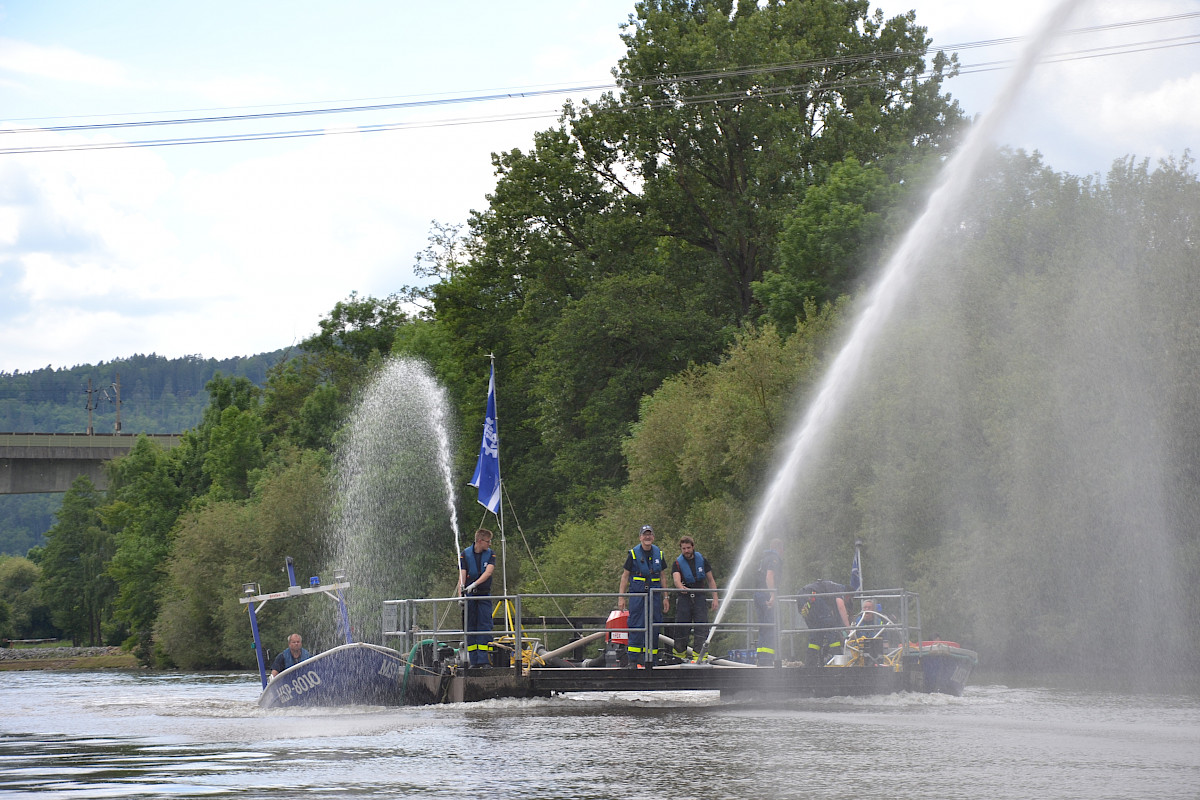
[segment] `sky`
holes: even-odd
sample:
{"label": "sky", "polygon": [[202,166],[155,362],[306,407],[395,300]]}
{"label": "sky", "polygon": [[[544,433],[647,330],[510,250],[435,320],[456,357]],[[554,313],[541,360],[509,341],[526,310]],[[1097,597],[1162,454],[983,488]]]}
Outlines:
{"label": "sky", "polygon": [[[490,154],[529,146],[534,132],[553,126],[565,99],[598,98],[623,50],[619,28],[634,9],[634,0],[464,0],[436,3],[371,0],[180,4],[147,0],[0,2],[0,131],[33,127],[35,131],[0,133],[0,373],[112,361],[135,354],[224,358],[253,355],[298,343],[318,330],[319,320],[353,292],[382,298],[420,281],[411,271],[435,224],[462,225],[495,185]],[[1063,35],[1002,129],[999,143],[1039,151],[1054,169],[1084,175],[1105,174],[1115,159],[1177,157],[1200,141],[1200,7],[1196,0],[1082,0]],[[1048,8],[1044,0],[876,0],[887,17],[913,10],[936,46],[958,51],[963,73],[945,85],[968,115],[985,114],[1019,48]],[[46,132],[49,127],[396,104],[401,108],[199,125]],[[249,141],[49,152],[2,152],[35,145],[79,145],[292,131],[315,135]]]}

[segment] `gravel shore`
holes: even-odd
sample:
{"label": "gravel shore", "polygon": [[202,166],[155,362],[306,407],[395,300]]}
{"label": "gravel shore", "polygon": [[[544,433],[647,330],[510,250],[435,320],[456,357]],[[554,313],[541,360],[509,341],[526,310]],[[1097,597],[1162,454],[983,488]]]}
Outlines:
{"label": "gravel shore", "polygon": [[120,647],[66,647],[44,648],[13,648],[0,648],[0,661],[27,660],[51,660],[74,659],[110,655],[118,655],[123,652]]}

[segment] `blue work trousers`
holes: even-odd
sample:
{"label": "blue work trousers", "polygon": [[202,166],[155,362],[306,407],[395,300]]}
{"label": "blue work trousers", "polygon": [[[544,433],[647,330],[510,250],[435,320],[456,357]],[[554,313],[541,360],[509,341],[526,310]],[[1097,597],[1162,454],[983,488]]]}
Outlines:
{"label": "blue work trousers", "polygon": [[466,629],[468,633],[466,638],[470,666],[487,666],[490,662],[493,622],[492,614],[493,602],[488,596],[483,598],[469,598],[466,602]]}
{"label": "blue work trousers", "polygon": [[776,637],[775,620],[775,608],[767,604],[771,594],[767,592],[755,592],[754,603],[756,611],[756,620],[760,624],[758,628],[757,661],[760,666],[774,665],[776,658],[775,641]]}
{"label": "blue work trousers", "polygon": [[646,631],[632,629],[645,627],[646,604],[651,595],[647,593],[632,593],[629,598],[629,619],[628,650],[631,663],[651,663],[651,659],[657,655],[658,649],[657,642],[663,620],[663,614],[661,594],[653,593],[651,646],[646,648]]}

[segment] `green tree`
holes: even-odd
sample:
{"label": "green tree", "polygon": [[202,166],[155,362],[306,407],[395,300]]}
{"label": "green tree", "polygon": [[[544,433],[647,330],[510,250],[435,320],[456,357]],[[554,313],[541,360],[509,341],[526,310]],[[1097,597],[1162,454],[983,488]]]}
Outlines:
{"label": "green tree", "polygon": [[101,496],[86,475],[75,480],[65,496],[55,524],[47,534],[47,541],[40,563],[42,572],[38,580],[39,589],[51,613],[54,623],[78,646],[86,642],[90,647],[103,644],[102,627],[109,619],[115,586],[105,570],[113,552],[113,537],[102,528],[99,512]]}
{"label": "green tree", "polygon": [[243,409],[230,406],[222,412],[218,423],[209,430],[209,448],[204,458],[202,470],[210,483],[210,491],[215,499],[247,499],[253,487],[254,472],[264,466],[263,425],[256,409]]}
{"label": "green tree", "polygon": [[896,207],[901,185],[892,182],[885,171],[877,166],[863,165],[852,157],[833,165],[827,182],[809,188],[798,207],[786,215],[779,241],[780,258],[778,270],[764,275],[753,287],[754,296],[763,307],[767,317],[784,331],[792,331],[797,319],[802,317],[804,302],[811,298],[822,304],[842,295],[855,294],[864,273],[864,266],[878,263],[878,249],[885,240],[887,214]]}
{"label": "green tree", "polygon": [[114,604],[114,616],[127,630],[136,655],[145,663],[153,662],[153,627],[159,611],[165,564],[173,539],[173,526],[188,497],[175,478],[172,456],[145,437],[140,437],[128,455],[111,463],[108,500],[99,510],[106,529],[114,534],[117,547],[107,571],[118,588]]}
{"label": "green tree", "polygon": [[[472,216],[468,236],[449,243],[441,235],[429,260],[441,280],[427,292],[439,328],[437,374],[448,381],[462,415],[476,416],[487,370],[463,371],[462,366],[494,352],[505,396],[502,432],[508,489],[538,539],[568,505],[584,516],[624,480],[618,443],[635,419],[638,397],[690,363],[714,363],[739,326],[759,316],[753,287],[779,266],[779,238],[788,215],[852,151],[870,179],[885,174],[895,184],[905,164],[944,145],[961,119],[956,105],[939,92],[952,61],[938,54],[926,79],[925,34],[910,15],[889,20],[868,13],[868,2],[825,0],[765,4],[675,0],[640,3],[624,37],[628,50],[615,71],[620,92],[566,110],[559,127],[536,134],[532,149],[494,156],[498,180],[486,210]],[[841,175],[853,196],[832,196],[842,207],[871,200],[858,221],[857,240],[848,234],[831,261],[814,245],[797,263],[793,280],[764,295],[781,324],[792,325],[818,256],[828,299],[859,274],[860,244],[878,230],[871,217],[888,198],[880,186]],[[670,347],[649,348],[660,324]]]}
{"label": "green tree", "polygon": [[911,157],[922,149],[944,144],[961,118],[957,105],[939,93],[952,61],[939,52],[927,73],[925,29],[915,25],[913,13],[885,21],[880,10],[871,16],[867,0],[750,3],[731,0],[644,0],[623,36],[628,49],[615,71],[620,93],[583,106],[572,125],[590,168],[629,193],[640,214],[662,235],[678,238],[711,255],[742,315],[752,311],[752,285],[775,267],[776,244],[783,216],[809,186],[823,181],[830,167],[851,152],[867,163]]}
{"label": "green tree", "polygon": [[22,557],[0,557],[0,598],[9,604],[12,616],[13,634],[16,638],[54,638],[58,633],[50,619],[50,612],[42,600],[37,589],[37,581],[41,570],[33,561]]}

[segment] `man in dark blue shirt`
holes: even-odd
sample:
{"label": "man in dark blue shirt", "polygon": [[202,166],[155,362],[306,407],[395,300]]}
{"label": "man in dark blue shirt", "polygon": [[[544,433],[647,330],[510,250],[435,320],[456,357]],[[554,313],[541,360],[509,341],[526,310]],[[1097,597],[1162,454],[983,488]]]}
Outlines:
{"label": "man in dark blue shirt", "polygon": [[300,634],[294,633],[288,637],[289,648],[278,654],[272,663],[271,675],[272,679],[280,672],[311,657],[310,653],[302,647],[302,638]]}
{"label": "man in dark blue shirt", "polygon": [[479,528],[476,532],[474,545],[464,549],[460,556],[460,584],[463,596],[467,597],[466,608],[466,622],[468,658],[470,666],[487,666],[490,662],[493,624],[492,617],[493,603],[489,596],[496,559],[490,546],[493,535],[490,530]]}
{"label": "man in dark blue shirt", "polygon": [[689,640],[695,641],[697,649],[707,633],[704,627],[696,628],[697,623],[702,626],[708,623],[708,609],[716,610],[719,603],[715,578],[711,563],[695,549],[694,540],[689,536],[683,536],[680,540],[681,555],[675,559],[672,569],[675,587],[681,592],[677,595],[674,651],[682,656],[686,655]]}

